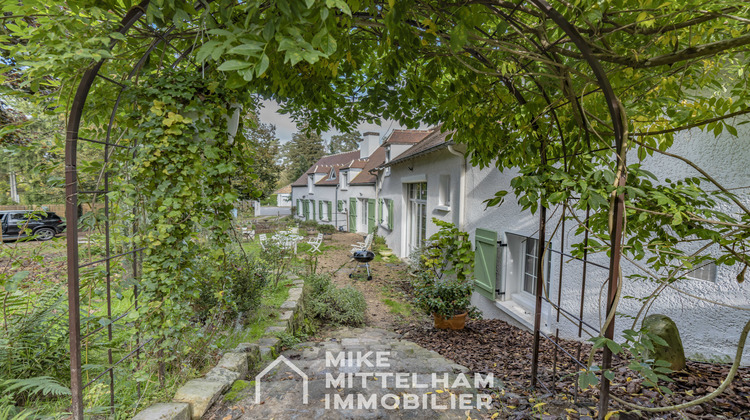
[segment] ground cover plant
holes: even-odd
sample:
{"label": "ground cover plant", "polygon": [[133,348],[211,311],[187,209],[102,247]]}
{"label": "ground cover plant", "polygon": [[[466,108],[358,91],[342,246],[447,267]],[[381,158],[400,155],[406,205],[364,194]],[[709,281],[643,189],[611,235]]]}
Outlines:
{"label": "ground cover plant", "polygon": [[328,325],[340,326],[363,326],[365,319],[366,302],[363,293],[351,287],[338,287],[331,282],[330,275],[326,274],[312,274],[304,277],[305,283],[305,306],[309,316],[317,319]]}

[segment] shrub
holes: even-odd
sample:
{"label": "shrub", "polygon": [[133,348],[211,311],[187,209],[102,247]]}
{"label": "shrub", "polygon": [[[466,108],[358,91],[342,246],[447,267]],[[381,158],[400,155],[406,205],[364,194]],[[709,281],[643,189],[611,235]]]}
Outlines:
{"label": "shrub", "polygon": [[328,275],[310,275],[305,278],[306,300],[305,305],[309,315],[322,321],[336,325],[359,326],[364,325],[365,312],[367,305],[363,294],[359,291],[350,287],[339,288],[333,285]]}
{"label": "shrub", "polygon": [[320,226],[319,225],[315,220],[304,220],[306,221],[302,221],[299,223],[299,227],[305,229],[316,229]]}
{"label": "shrub", "polygon": [[204,321],[209,318],[211,312],[221,311],[226,312],[222,315],[235,316],[242,313],[247,313],[255,309],[259,306],[263,289],[271,278],[271,272],[265,263],[257,258],[243,254],[241,251],[226,251],[223,260],[215,261],[205,258],[199,266],[199,270],[195,273],[200,278],[199,295],[195,302],[195,310],[200,320]]}
{"label": "shrub", "polygon": [[229,281],[229,286],[231,294],[231,298],[238,312],[243,313],[254,310],[259,306],[263,289],[270,279],[270,271],[266,265],[258,259],[250,256],[244,256],[237,253],[227,254],[227,261],[225,274]]}
{"label": "shrub", "polygon": [[261,260],[267,265],[274,287],[277,287],[279,282],[285,275],[294,255],[291,249],[284,247],[273,241],[269,241],[265,244],[265,248],[261,251],[260,256]]}
{"label": "shrub", "polygon": [[332,234],[336,232],[336,227],[332,225],[326,224],[319,224],[317,228],[320,233],[327,234]]}

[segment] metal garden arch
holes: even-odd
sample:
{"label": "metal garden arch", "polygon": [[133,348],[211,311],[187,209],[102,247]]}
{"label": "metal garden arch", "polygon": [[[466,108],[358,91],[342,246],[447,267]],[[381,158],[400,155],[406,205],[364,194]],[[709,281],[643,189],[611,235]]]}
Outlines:
{"label": "metal garden arch", "polygon": [[[178,62],[192,53],[193,48],[181,52],[170,44],[168,37],[173,27],[162,33],[154,33],[149,46],[128,74],[122,75],[119,81],[102,73],[106,60],[97,61],[83,74],[74,97],[67,124],[65,164],[66,180],[66,217],[68,221],[67,242],[67,263],[70,346],[70,363],[73,419],[83,419],[83,390],[103,377],[108,377],[111,411],[115,406],[115,367],[129,359],[137,359],[143,348],[149,344],[149,340],[135,335],[135,347],[118,360],[114,360],[113,353],[109,348],[109,366],[85,384],[82,378],[82,359],[81,344],[95,334],[106,332],[111,340],[113,325],[127,314],[112,314],[111,299],[111,269],[116,260],[126,258],[130,260],[133,277],[137,280],[139,268],[138,255],[140,250],[132,246],[113,254],[113,245],[110,241],[110,175],[108,165],[111,153],[121,148],[127,153],[130,147],[117,144],[112,135],[122,94],[127,87],[124,82],[133,79],[157,47],[172,48],[179,55]],[[560,13],[544,0],[528,0],[558,26],[577,46],[594,75],[607,104],[615,139],[615,160],[623,166],[625,157],[625,131],[624,113],[604,70],[574,26]],[[104,198],[105,258],[82,263],[79,254],[78,231],[78,197],[83,194],[94,194]],[[109,324],[83,335],[81,329],[81,268],[104,265],[104,285],[106,292]],[[85,127],[85,104],[96,80],[113,85],[118,91],[104,137],[98,139],[81,136],[81,126]],[[79,189],[79,172],[77,166],[77,147],[79,140],[103,146],[103,178],[99,188],[88,191]],[[607,308],[607,314],[611,313],[619,283],[620,247],[623,225],[624,197],[620,195],[615,198],[613,225],[611,235]],[[536,386],[539,349],[542,294],[542,281],[537,283],[534,331],[534,359],[532,363],[532,384]],[[118,32],[126,36],[145,14],[150,4],[149,0],[144,1],[130,9],[121,21]],[[539,255],[546,251],[545,234],[546,212],[542,207],[539,220]],[[608,405],[609,381],[602,377],[600,400],[600,416],[606,414]],[[608,368],[612,353],[605,346],[603,367]],[[612,339],[614,332],[614,323],[610,322],[604,336]],[[133,286],[136,308],[138,304],[138,288],[136,280]],[[625,185],[624,172],[619,179],[619,185]],[[512,13],[503,17],[512,24]],[[113,40],[109,48],[115,48],[117,42]],[[545,95],[541,86],[539,94]],[[542,55],[546,52],[539,46]]]}

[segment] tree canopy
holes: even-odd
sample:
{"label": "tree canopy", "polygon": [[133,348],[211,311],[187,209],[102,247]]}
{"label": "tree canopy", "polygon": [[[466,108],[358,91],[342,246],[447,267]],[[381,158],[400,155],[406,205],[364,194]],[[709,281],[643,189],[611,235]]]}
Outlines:
{"label": "tree canopy", "polygon": [[[623,255],[635,261],[649,257],[644,276],[666,285],[679,278],[696,258],[680,249],[685,240],[707,241],[721,248],[715,263],[743,266],[737,281],[744,280],[750,235],[750,209],[703,168],[669,150],[679,132],[694,129],[737,136],[737,126],[747,122],[748,106],[747,47],[750,43],[749,4],[726,0],[611,0],[524,1],[354,0],[241,2],[220,0],[194,7],[186,0],[156,0],[135,6],[127,0],[49,4],[34,0],[5,3],[0,38],[6,71],[22,69],[23,86],[33,91],[55,92],[61,104],[66,104],[82,70],[102,59],[110,60],[106,76],[119,81],[152,45],[142,39],[164,39],[140,66],[159,60],[207,74],[229,90],[242,89],[283,104],[281,109],[314,132],[332,128],[346,133],[362,121],[391,118],[407,126],[442,124],[455,141],[466,144],[476,165],[521,169],[511,186],[524,208],[564,206],[576,215],[591,209],[591,243],[579,244],[579,251],[602,252],[610,251],[614,196],[625,194],[627,210]],[[702,175],[675,180],[658,180],[635,163],[624,161],[629,150],[640,159],[656,154],[686,162]],[[102,87],[87,103],[92,131],[107,121],[110,101]],[[288,155],[298,176],[323,153],[322,141],[314,140],[314,146]],[[118,22],[132,6],[147,12],[127,36],[117,33]],[[489,205],[500,205],[507,191],[499,191]]]}
{"label": "tree canopy", "polygon": [[359,132],[349,132],[344,134],[332,135],[328,145],[328,153],[333,154],[356,150],[358,149],[361,136]]}

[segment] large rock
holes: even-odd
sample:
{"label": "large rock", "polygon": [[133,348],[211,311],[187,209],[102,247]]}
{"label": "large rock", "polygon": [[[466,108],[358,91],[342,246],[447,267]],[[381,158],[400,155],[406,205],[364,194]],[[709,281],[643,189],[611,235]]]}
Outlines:
{"label": "large rock", "polygon": [[671,363],[671,369],[675,371],[681,370],[686,367],[685,355],[679,332],[675,323],[667,316],[659,314],[652,314],[643,319],[642,327],[646,328],[649,332],[663,339],[669,346],[664,346],[654,343],[654,352],[650,356],[657,360],[663,360]]}
{"label": "large rock", "polygon": [[191,406],[187,403],[157,403],[147,408],[136,415],[132,420],[191,420]]}
{"label": "large rock", "polygon": [[193,420],[199,420],[212,404],[220,397],[223,390],[227,387],[226,383],[214,381],[210,381],[203,379],[196,379],[188,382],[176,391],[173,402],[182,402],[190,404],[192,411],[192,416]]}

